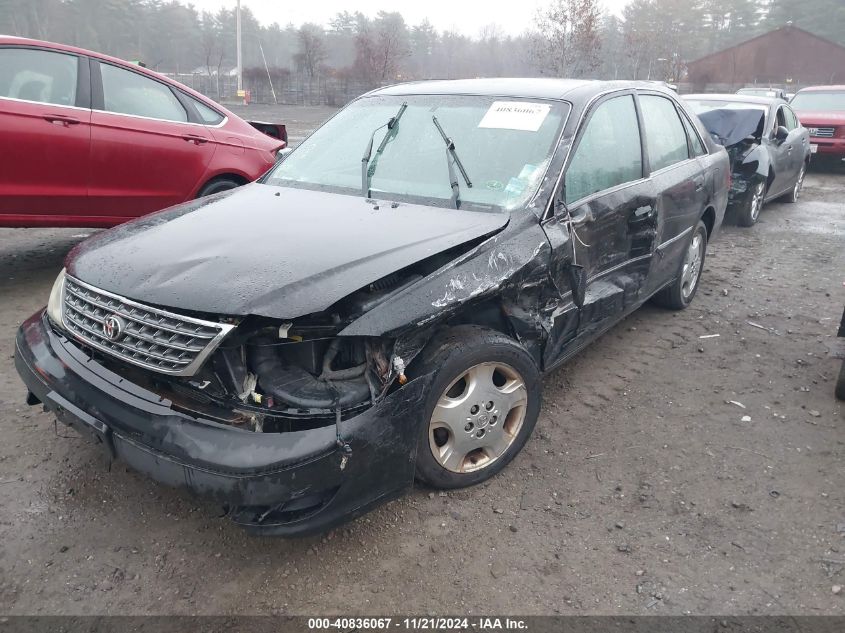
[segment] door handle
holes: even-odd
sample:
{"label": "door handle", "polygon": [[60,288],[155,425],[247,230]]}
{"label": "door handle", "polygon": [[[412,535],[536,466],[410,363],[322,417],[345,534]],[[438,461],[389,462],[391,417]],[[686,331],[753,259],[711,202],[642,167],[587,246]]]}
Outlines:
{"label": "door handle", "polygon": [[66,127],[70,125],[75,125],[80,123],[79,119],[70,116],[59,114],[44,114],[43,118],[47,121],[54,124],[58,124],[62,125]]}
{"label": "door handle", "polygon": [[183,136],[183,139],[188,142],[192,142],[197,145],[206,143],[208,142],[208,138],[198,135],[187,134]]}
{"label": "door handle", "polygon": [[704,186],[704,179],[702,178],[695,178],[693,180],[695,187],[695,192],[699,192],[703,190]]}

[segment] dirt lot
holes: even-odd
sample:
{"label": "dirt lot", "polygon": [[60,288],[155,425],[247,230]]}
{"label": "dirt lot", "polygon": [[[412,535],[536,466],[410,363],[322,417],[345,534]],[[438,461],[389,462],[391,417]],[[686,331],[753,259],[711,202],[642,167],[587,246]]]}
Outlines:
{"label": "dirt lot", "polygon": [[[14,332],[24,318],[42,306],[65,254],[87,230],[0,230],[0,582],[0,613],[30,614],[419,613],[614,614],[618,613],[835,614],[845,613],[845,590],[835,595],[833,585],[845,585],[845,413],[832,394],[838,363],[826,355],[845,302],[845,172],[810,174],[800,204],[770,204],[753,230],[727,227],[710,247],[701,289],[692,308],[679,314],[646,306],[547,379],[545,404],[533,439],[506,472],[484,486],[443,495],[423,488],[325,536],[293,541],[250,538],[215,513],[217,508],[127,471],[120,463],[107,472],[93,448],[63,427],[55,434],[52,417],[23,404],[25,393],[12,365]],[[286,111],[294,139],[329,111]]]}

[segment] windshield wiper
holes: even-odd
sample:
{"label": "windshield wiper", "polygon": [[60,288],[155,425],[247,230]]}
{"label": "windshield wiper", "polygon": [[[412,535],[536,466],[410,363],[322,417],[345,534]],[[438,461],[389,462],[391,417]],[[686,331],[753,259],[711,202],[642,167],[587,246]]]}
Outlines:
{"label": "windshield wiper", "polygon": [[[376,128],[371,135],[364,154],[362,158],[362,195],[368,199],[370,196],[370,183],[377,165],[378,158],[383,152],[387,144],[395,137],[398,132],[398,123],[408,106],[408,103],[403,103],[396,115],[392,117],[387,123]],[[381,129],[385,127],[389,128],[376,151],[376,156],[373,160],[372,166],[370,165],[375,135]]]}
{"label": "windshield wiper", "polygon": [[468,188],[472,188],[472,184],[464,167],[457,154],[454,142],[445,132],[438,120],[436,116],[432,116],[432,120],[446,145],[448,170],[449,170],[450,185],[453,193],[452,198],[456,209],[460,209],[460,192],[458,180],[453,165],[457,165]]}

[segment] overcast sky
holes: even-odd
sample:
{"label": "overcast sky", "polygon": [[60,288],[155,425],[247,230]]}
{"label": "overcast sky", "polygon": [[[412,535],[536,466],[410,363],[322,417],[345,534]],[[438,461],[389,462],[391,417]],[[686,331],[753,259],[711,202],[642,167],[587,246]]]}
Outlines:
{"label": "overcast sky", "polygon": [[[297,25],[306,22],[325,24],[337,13],[344,10],[357,11],[373,16],[381,9],[401,12],[408,24],[416,25],[426,18],[439,30],[455,30],[470,36],[477,36],[481,28],[492,23],[497,23],[506,34],[517,35],[523,33],[532,23],[538,7],[547,5],[549,0],[486,1],[470,0],[359,0],[353,5],[343,0],[300,0],[283,2],[279,0],[242,0],[242,6],[248,7],[262,24],[277,22],[283,26],[289,23]],[[180,0],[185,3],[192,3],[200,10],[217,11],[221,6],[234,7],[237,0]],[[608,10],[618,14],[629,0],[601,0]]]}

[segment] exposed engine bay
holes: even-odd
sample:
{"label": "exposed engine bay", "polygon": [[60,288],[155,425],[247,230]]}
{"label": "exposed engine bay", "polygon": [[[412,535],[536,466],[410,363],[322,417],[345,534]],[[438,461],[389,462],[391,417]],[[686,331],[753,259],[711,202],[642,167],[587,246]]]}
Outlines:
{"label": "exposed engine bay", "polygon": [[372,405],[385,395],[394,381],[405,383],[404,360],[394,354],[394,340],[371,337],[338,336],[338,332],[353,318],[366,312],[421,279],[422,275],[394,273],[371,284],[346,298],[326,313],[281,323],[262,317],[246,317],[235,331],[214,353],[201,372],[189,379],[169,379],[168,386],[180,394],[200,403],[233,408],[234,417],[227,416],[227,422],[244,425],[256,431],[277,432],[333,423]]}

